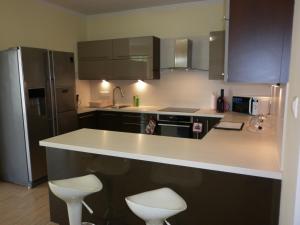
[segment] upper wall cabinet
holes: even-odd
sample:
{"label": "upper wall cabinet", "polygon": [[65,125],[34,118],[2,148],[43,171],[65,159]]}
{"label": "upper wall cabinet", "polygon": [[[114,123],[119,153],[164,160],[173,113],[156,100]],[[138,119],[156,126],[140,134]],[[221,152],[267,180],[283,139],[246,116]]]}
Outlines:
{"label": "upper wall cabinet", "polygon": [[226,81],[233,82],[262,83],[286,83],[288,80],[291,40],[294,0],[278,0],[274,1],[266,0],[230,0],[230,11],[229,25],[228,42],[228,60],[226,75],[228,76]]}
{"label": "upper wall cabinet", "polygon": [[145,37],[127,38],[99,41],[78,42],[78,55],[79,79],[84,80],[99,80],[103,79],[110,80],[136,80],[140,79],[143,80],[160,79],[160,39],[150,36]]}
{"label": "upper wall cabinet", "polygon": [[225,50],[225,31],[215,31],[210,33],[209,41],[210,39],[209,48],[209,79],[212,80],[224,80],[224,70]]}
{"label": "upper wall cabinet", "polygon": [[156,38],[152,37],[141,37],[137,38],[127,38],[117,39],[113,40],[113,57],[116,58],[124,57],[137,56],[143,56],[152,57],[153,55],[153,43]]}

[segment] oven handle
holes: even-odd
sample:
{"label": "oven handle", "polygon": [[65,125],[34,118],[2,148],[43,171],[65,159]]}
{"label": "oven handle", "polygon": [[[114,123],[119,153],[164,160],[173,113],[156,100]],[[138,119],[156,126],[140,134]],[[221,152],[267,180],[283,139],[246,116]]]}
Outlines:
{"label": "oven handle", "polygon": [[178,127],[189,128],[192,126],[188,125],[184,125],[170,124],[158,123],[158,126],[163,126]]}

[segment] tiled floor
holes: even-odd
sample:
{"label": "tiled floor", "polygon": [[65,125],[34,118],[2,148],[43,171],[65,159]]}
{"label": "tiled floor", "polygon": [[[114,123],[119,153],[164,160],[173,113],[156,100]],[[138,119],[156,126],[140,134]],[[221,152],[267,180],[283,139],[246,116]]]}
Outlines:
{"label": "tiled floor", "polygon": [[49,216],[48,197],[47,184],[43,184],[33,189],[28,190],[27,188],[7,183],[0,182],[0,225],[56,225],[50,222]]}

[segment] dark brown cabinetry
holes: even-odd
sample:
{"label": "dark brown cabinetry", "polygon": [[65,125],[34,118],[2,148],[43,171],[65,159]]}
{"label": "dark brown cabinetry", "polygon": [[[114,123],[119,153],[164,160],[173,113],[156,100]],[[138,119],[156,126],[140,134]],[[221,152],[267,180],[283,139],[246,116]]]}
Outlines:
{"label": "dark brown cabinetry", "polygon": [[225,50],[225,31],[215,31],[210,33],[209,54],[209,79],[212,80],[224,80],[224,70]]}
{"label": "dark brown cabinetry", "polygon": [[[83,121],[89,120],[93,120],[94,122],[84,122],[86,124],[96,124],[96,127],[85,127],[87,128],[91,128],[103,130],[108,130],[113,131],[135,133],[140,133],[144,134],[147,126],[150,120],[158,120],[158,114],[138,113],[126,112],[104,111],[98,111],[93,113],[95,113],[97,118],[95,122],[94,117],[90,118],[91,117],[85,118],[85,116]],[[199,117],[188,117],[188,120],[193,122],[202,123],[203,127],[203,133],[193,133],[191,128],[187,137],[190,138],[200,139],[204,137],[213,127],[216,124],[221,120],[219,118]],[[166,132],[170,133],[165,126],[164,128],[165,134],[162,134],[162,129],[159,125],[163,120],[158,122],[157,126],[154,132],[155,135],[172,136],[178,136],[176,135],[166,135]],[[192,126],[192,122],[190,122],[190,126]],[[173,127],[172,123],[169,127]],[[83,122],[80,122],[81,125]],[[82,126],[79,127],[83,128]]]}
{"label": "dark brown cabinetry", "polygon": [[97,129],[115,131],[123,132],[136,133],[144,133],[145,131],[146,126],[151,118],[156,118],[157,116],[158,115],[151,114],[129,113],[122,112],[102,111],[98,111],[97,114]]}
{"label": "dark brown cabinetry", "polygon": [[79,79],[86,80],[99,80],[103,79],[112,80],[136,80],[141,79],[143,80],[160,79],[160,39],[152,36],[145,37],[129,38],[98,41],[78,42],[78,56],[79,60],[78,64],[79,72]]}
{"label": "dark brown cabinetry", "polygon": [[228,56],[228,69],[227,73],[229,82],[267,83],[286,83],[288,79],[290,51],[294,0],[277,0],[273,1],[265,0],[231,0],[230,4]]}
{"label": "dark brown cabinetry", "polygon": [[83,113],[78,115],[78,122],[80,130],[82,128],[98,129],[97,128],[97,116],[96,112],[90,112],[86,113]]}

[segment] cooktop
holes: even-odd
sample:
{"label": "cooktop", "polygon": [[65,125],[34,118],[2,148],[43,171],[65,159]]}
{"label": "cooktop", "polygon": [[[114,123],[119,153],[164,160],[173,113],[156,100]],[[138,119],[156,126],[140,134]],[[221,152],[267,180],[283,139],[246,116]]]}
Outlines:
{"label": "cooktop", "polygon": [[200,109],[196,108],[188,108],[172,107],[167,107],[162,109],[161,109],[158,111],[171,112],[177,112],[192,113],[196,112]]}

